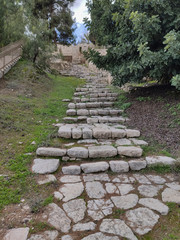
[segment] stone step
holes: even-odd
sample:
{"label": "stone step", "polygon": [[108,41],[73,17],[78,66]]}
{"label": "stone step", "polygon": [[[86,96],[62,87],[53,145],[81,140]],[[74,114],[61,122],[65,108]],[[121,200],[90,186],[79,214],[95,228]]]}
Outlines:
{"label": "stone step", "polygon": [[[144,158],[140,158],[126,161],[122,160],[105,161],[93,162],[78,164],[73,164],[63,167],[62,168],[62,173],[66,175],[78,175],[81,173],[89,174],[93,173],[104,172],[110,170],[115,173],[126,173],[130,171],[130,170],[134,171],[138,171],[143,169],[150,165],[149,158],[153,159],[152,158],[152,157],[148,157]],[[159,159],[161,159],[161,164],[164,165],[172,165],[176,163],[176,160],[172,158],[164,156],[154,156],[153,158],[155,160],[153,164],[159,164]],[[148,179],[136,174],[135,177],[139,183],[143,183],[150,184],[150,182]],[[152,174],[151,176],[151,180],[153,180],[159,184],[161,184],[164,182],[159,182],[157,181],[161,181],[161,177],[156,178],[155,176],[154,179]]]}
{"label": "stone step", "polygon": [[92,86],[88,85],[89,86],[85,85],[84,87],[80,88],[76,88],[76,90],[74,91],[79,92],[85,92],[89,91],[93,92],[95,89],[95,91],[103,89],[104,90],[108,89],[106,85],[96,86],[94,86],[90,85]]}
{"label": "stone step", "polygon": [[77,97],[76,97],[72,98],[72,99],[74,103],[78,103],[82,102],[82,103],[86,102],[84,103],[89,102],[115,102],[117,99],[117,97],[98,97],[94,98],[88,97],[90,98],[86,97],[81,98]]}
{"label": "stone step", "polygon": [[107,115],[114,116],[122,115],[120,114],[124,111],[123,110],[107,108],[101,108],[99,109],[90,109],[92,110],[84,109],[77,109],[79,110],[73,109],[68,109],[66,112],[67,116],[109,116]]}
{"label": "stone step", "polygon": [[88,117],[86,121],[87,121],[88,124],[101,123],[123,123],[129,121],[129,119],[128,118],[120,117],[102,116],[104,117],[98,116],[100,117],[96,116],[91,116],[93,117]]}
{"label": "stone step", "polygon": [[115,102],[91,102],[87,103],[69,103],[68,106],[69,109],[85,109],[89,108],[87,109],[92,108],[90,109],[95,108],[100,108],[113,107],[114,103]]}
{"label": "stone step", "polygon": [[130,171],[130,170],[137,171],[146,168],[147,164],[146,160],[144,159],[139,159],[135,160],[125,161],[121,160],[107,161],[93,162],[87,163],[83,163],[79,165],[71,165],[63,167],[62,168],[62,173],[66,175],[78,175],[81,173],[89,174],[94,173],[105,172],[109,170],[115,173],[126,173]]}
{"label": "stone step", "polygon": [[101,90],[103,91],[99,91],[85,92],[75,92],[74,95],[75,97],[80,96],[88,96],[92,98],[103,97],[118,97],[119,95],[119,94],[111,92],[112,91],[107,91]]}
{"label": "stone step", "polygon": [[114,127],[102,124],[98,124],[90,125],[86,124],[80,125],[67,124],[60,127],[58,132],[58,136],[62,138],[71,139],[93,139],[91,138],[100,139],[119,139],[127,137],[128,138],[132,138],[139,137],[140,135],[140,131],[131,129],[119,129],[117,126],[116,128]]}
{"label": "stone step", "polygon": [[[57,157],[57,151],[66,151],[66,153],[63,157],[68,157],[74,160],[85,159],[106,158],[114,157],[119,155],[120,156],[132,157],[136,158],[142,156],[143,151],[140,147],[130,146],[124,146],[114,147],[111,145],[106,145],[104,146],[91,146],[86,148],[84,147],[73,147],[66,150],[57,148],[59,149],[56,150],[51,148],[52,149],[46,148],[38,148],[36,152],[38,156],[45,157],[49,156],[52,157]],[[38,169],[39,173],[46,171],[46,173],[50,173],[50,171],[45,169],[57,167],[55,171],[56,171],[59,165],[58,164],[57,159],[49,159],[51,160],[45,159],[44,163],[45,163],[43,170],[38,167],[42,163],[42,159],[35,159],[34,164],[35,167],[32,168],[33,172],[38,170],[35,169]],[[53,165],[54,162],[54,167]]]}
{"label": "stone step", "polygon": [[85,116],[80,116],[78,117],[67,117],[63,118],[64,122],[69,123],[75,123],[84,121],[88,123],[86,124],[102,123],[107,123],[111,124],[116,123],[124,123],[130,120],[128,118],[120,117],[103,116],[91,116],[93,117]]}

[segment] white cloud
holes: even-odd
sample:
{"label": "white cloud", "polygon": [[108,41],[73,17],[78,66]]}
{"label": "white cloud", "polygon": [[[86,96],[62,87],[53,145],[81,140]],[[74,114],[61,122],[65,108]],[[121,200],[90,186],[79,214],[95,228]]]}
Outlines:
{"label": "white cloud", "polygon": [[86,5],[86,0],[76,0],[72,7],[71,8],[71,9],[74,13],[74,17],[76,18],[76,22],[81,23],[83,23],[83,18],[88,17],[89,17],[88,11],[86,6],[85,3]]}

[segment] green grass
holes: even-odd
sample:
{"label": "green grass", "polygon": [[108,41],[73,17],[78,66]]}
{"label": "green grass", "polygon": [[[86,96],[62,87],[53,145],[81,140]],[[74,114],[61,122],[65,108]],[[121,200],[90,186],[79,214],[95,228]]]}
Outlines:
{"label": "green grass", "polygon": [[121,91],[119,91],[120,95],[119,94],[118,99],[115,103],[115,107],[119,108],[125,111],[127,109],[132,105],[130,104],[132,103],[128,102],[128,100],[125,93]]}
{"label": "green grass", "polygon": [[[0,186],[0,209],[11,203],[19,203],[22,196],[24,197],[32,194],[32,192],[38,192],[39,190],[34,179],[33,175],[30,171],[30,165],[35,155],[29,156],[23,154],[31,152],[34,154],[38,146],[44,145],[48,146],[51,142],[57,131],[58,130],[51,125],[56,122],[56,118],[60,122],[65,115],[67,107],[67,103],[63,103],[61,99],[68,98],[72,98],[75,88],[84,83],[84,80],[73,77],[66,77],[56,76],[51,74],[47,75],[38,73],[29,62],[21,62],[6,76],[8,86],[13,86],[15,90],[23,85],[23,89],[32,90],[32,97],[28,97],[25,93],[18,92],[18,90],[16,95],[4,94],[0,94],[0,103],[1,107],[0,112],[1,123],[0,124],[1,130],[0,145],[1,143],[0,164],[0,173],[3,174],[8,175],[8,177],[1,177]],[[33,72],[33,80],[28,76]],[[30,144],[35,141],[35,145]],[[23,69],[27,69],[24,73]],[[32,88],[28,88],[30,84]],[[22,145],[18,143],[22,141]],[[46,199],[47,196],[43,197]]]}
{"label": "green grass", "polygon": [[141,147],[143,150],[143,156],[152,155],[161,155],[169,157],[175,157],[170,153],[169,153],[167,149],[164,149],[164,146],[161,145],[157,143],[152,144],[154,145],[142,146]]}

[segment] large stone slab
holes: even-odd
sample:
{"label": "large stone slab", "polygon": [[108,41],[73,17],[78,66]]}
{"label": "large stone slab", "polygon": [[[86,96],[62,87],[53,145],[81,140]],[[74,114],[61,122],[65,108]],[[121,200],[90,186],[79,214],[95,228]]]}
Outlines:
{"label": "large stone slab", "polygon": [[41,178],[37,181],[39,185],[48,184],[46,183],[56,182],[57,180],[55,176],[51,174],[46,175],[41,176]]}
{"label": "large stone slab", "polygon": [[110,161],[109,164],[110,164],[110,168],[112,172],[121,173],[130,171],[129,170],[129,164],[127,162],[123,161]]}
{"label": "large stone slab", "polygon": [[81,147],[74,147],[72,148],[67,150],[67,153],[69,157],[74,158],[81,158],[85,159],[88,158],[88,149]]}
{"label": "large stone slab", "polygon": [[166,188],[162,193],[162,201],[165,202],[173,202],[175,203],[180,204],[180,191],[175,190],[170,188]]}
{"label": "large stone slab", "polygon": [[86,182],[86,191],[90,199],[91,198],[98,198],[96,199],[103,198],[105,196],[106,192],[103,187],[103,186],[100,182],[96,181],[92,182]]}
{"label": "large stone slab", "polygon": [[134,210],[130,210],[126,212],[126,218],[127,218],[126,222],[134,231],[140,235],[143,235],[147,233],[152,230],[155,225],[158,221],[159,217],[160,216],[156,214],[151,210],[147,208],[138,208]]}
{"label": "large stone slab", "polygon": [[66,112],[67,116],[76,116],[77,114],[76,115],[76,110],[74,109],[68,109]]}
{"label": "large stone slab", "polygon": [[112,146],[111,146],[105,145],[107,146],[96,146],[88,147],[89,153],[89,157],[92,158],[102,158],[113,157],[117,155],[117,149]]}
{"label": "large stone slab", "polygon": [[[58,231],[54,230],[55,231],[46,231],[40,234],[35,234],[31,235],[31,237],[27,240],[56,240],[58,236]],[[20,238],[19,240],[21,240]]]}
{"label": "large stone slab", "polygon": [[127,194],[129,195],[119,196],[115,196],[111,197],[111,199],[117,208],[124,209],[126,210],[132,208],[136,206],[138,202],[138,196],[135,194]]}
{"label": "large stone slab", "polygon": [[40,156],[53,157],[61,157],[66,155],[66,149],[53,148],[49,147],[50,148],[42,147],[40,148],[38,148],[36,152],[36,154]]}
{"label": "large stone slab", "polygon": [[4,240],[27,240],[28,234],[30,229],[28,228],[16,228],[8,230],[6,234],[3,239]]}
{"label": "large stone slab", "polygon": [[58,135],[60,137],[68,139],[71,138],[72,134],[71,129],[71,127],[63,126],[59,128]]}
{"label": "large stone slab", "polygon": [[84,219],[86,208],[86,204],[84,200],[82,199],[75,199],[77,200],[73,200],[63,204],[63,208],[69,217],[76,223]]}
{"label": "large stone slab", "polygon": [[146,157],[147,165],[159,164],[170,165],[174,164],[176,161],[176,160],[170,157],[162,156],[156,156],[152,157]]}
{"label": "large stone slab", "polygon": [[132,145],[131,141],[129,139],[123,138],[121,139],[116,140],[116,145],[121,146]]}
{"label": "large stone slab", "polygon": [[107,236],[100,232],[93,234],[91,234],[88,236],[81,239],[82,240],[119,240],[119,238],[115,236],[116,237],[111,236]]}
{"label": "large stone slab", "polygon": [[166,187],[167,186],[172,189],[179,191],[180,191],[180,184],[177,182],[173,182],[171,183],[166,183]]}
{"label": "large stone slab", "polygon": [[85,140],[80,140],[76,143],[81,144],[98,144],[98,141],[94,139],[83,139]]}
{"label": "large stone slab", "polygon": [[132,184],[117,184],[119,190],[121,195],[125,195],[129,193],[130,191],[134,190],[134,188]]}
{"label": "large stone slab", "polygon": [[54,227],[56,229],[64,233],[70,232],[69,231],[71,227],[70,224],[71,224],[71,220],[67,217],[64,211],[58,206],[54,203],[52,203],[47,206],[48,216],[48,223]]}
{"label": "large stone slab", "polygon": [[75,139],[80,139],[82,136],[82,130],[78,128],[73,128],[72,131],[72,138]]}
{"label": "large stone slab", "polygon": [[112,138],[115,139],[119,138],[120,139],[125,137],[126,135],[126,134],[125,130],[121,129],[111,128],[112,134]]}
{"label": "large stone slab", "polygon": [[90,128],[86,127],[84,128],[83,129],[83,139],[92,139],[92,130]]}
{"label": "large stone slab", "polygon": [[101,126],[93,128],[93,137],[97,139],[106,139],[111,138],[112,134],[111,136],[111,129],[110,129],[106,127]]}
{"label": "large stone slab", "polygon": [[141,184],[151,184],[151,183],[146,176],[145,176],[141,174],[133,174],[133,178],[134,176],[136,180]]}
{"label": "large stone slab", "polygon": [[66,235],[62,236],[61,240],[73,240],[73,238],[69,235]]}
{"label": "large stone slab", "polygon": [[139,130],[127,129],[126,130],[126,134],[128,138],[130,138],[139,137],[140,135],[140,131]]}
{"label": "large stone slab", "polygon": [[75,109],[76,108],[76,104],[72,103],[69,103],[68,106],[69,109]]}
{"label": "large stone slab", "polygon": [[156,184],[163,184],[167,181],[165,179],[160,176],[156,175],[154,175],[146,174],[146,177],[151,181]]}
{"label": "large stone slab", "polygon": [[94,220],[100,220],[104,218],[104,217],[109,215],[112,214],[112,209],[114,206],[111,200],[107,199],[109,200],[101,199],[97,199],[93,200],[89,200],[88,203],[88,209],[87,211],[89,216]]}
{"label": "large stone slab", "polygon": [[60,182],[63,183],[73,183],[80,182],[81,181],[81,177],[79,176],[65,175],[67,176],[63,176],[60,178]]}
{"label": "large stone slab", "polygon": [[43,174],[52,173],[56,171],[58,169],[59,165],[59,159],[36,159],[33,161],[32,172],[34,173]]}
{"label": "large stone slab", "polygon": [[148,185],[142,185],[138,187],[138,190],[140,194],[146,197],[153,197],[158,195],[159,190],[160,190],[158,186]]}
{"label": "large stone slab", "polygon": [[109,178],[108,174],[102,173],[100,174],[88,174],[83,176],[83,180],[86,182],[94,181],[109,182],[110,182],[110,178]]}
{"label": "large stone slab", "polygon": [[133,240],[137,240],[136,236],[134,235],[132,231],[125,223],[125,222],[119,219],[104,219],[101,224],[100,227],[100,231],[103,232],[111,234],[120,236],[121,237],[125,237],[126,239]]}
{"label": "large stone slab", "polygon": [[117,148],[119,156],[120,155],[121,155],[129,157],[140,157],[142,156],[142,152],[143,152],[141,148],[140,147],[128,146],[121,146]]}
{"label": "large stone slab", "polygon": [[82,183],[80,181],[80,183],[64,184],[61,188],[60,186],[59,192],[63,194],[64,198],[63,199],[64,202],[66,202],[70,200],[74,199],[78,197],[83,193],[84,189],[84,187]]}
{"label": "large stone slab", "polygon": [[107,193],[112,194],[116,192],[116,194],[118,190],[117,189],[116,185],[115,185],[112,183],[107,183],[105,184]]}
{"label": "large stone slab", "polygon": [[62,170],[63,174],[72,175],[77,175],[81,173],[81,169],[80,166],[74,165],[70,165],[72,166],[62,167]]}
{"label": "large stone slab", "polygon": [[89,114],[89,110],[84,109],[81,109],[77,110],[77,115],[80,116],[88,116]]}
{"label": "large stone slab", "polygon": [[90,124],[98,123],[98,118],[87,118],[87,123]]}
{"label": "large stone slab", "polygon": [[148,146],[148,143],[146,141],[132,138],[131,141],[132,141],[134,145],[141,145]]}
{"label": "large stone slab", "polygon": [[96,224],[92,222],[89,222],[85,223],[79,223],[74,225],[73,227],[73,231],[93,231],[95,229],[96,225]]}
{"label": "large stone slab", "polygon": [[131,170],[136,171],[138,171],[142,169],[146,168],[147,164],[147,162],[143,159],[139,159],[137,160],[131,160],[128,162]]}
{"label": "large stone slab", "polygon": [[86,107],[86,103],[77,103],[76,106],[77,109],[85,109]]}
{"label": "large stone slab", "polygon": [[151,209],[159,212],[160,213],[162,214],[160,215],[167,215],[169,210],[169,208],[167,206],[157,199],[151,198],[142,198],[139,200],[139,204],[140,204]]}
{"label": "large stone slab", "polygon": [[95,163],[85,163],[80,165],[80,166],[84,173],[92,173],[99,172],[103,172],[107,170],[108,170],[109,166],[110,165],[106,162],[97,162]]}

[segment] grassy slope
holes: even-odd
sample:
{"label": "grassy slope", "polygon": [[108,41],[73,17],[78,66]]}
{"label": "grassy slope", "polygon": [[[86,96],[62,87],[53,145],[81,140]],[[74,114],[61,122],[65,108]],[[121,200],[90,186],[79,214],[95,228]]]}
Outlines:
{"label": "grassy slope", "polygon": [[[82,80],[71,77],[63,77],[51,75],[48,76],[40,73],[28,62],[21,61],[6,77],[4,85],[6,87],[0,90],[0,127],[1,131],[0,142],[1,149],[0,156],[0,174],[7,175],[7,177],[0,177],[0,208],[8,204],[19,202],[21,197],[26,194],[28,197],[28,193],[39,192],[38,187],[33,179],[33,176],[29,170],[29,168],[34,156],[27,156],[23,154],[31,152],[34,153],[38,146],[45,143],[48,144],[54,131],[58,131],[52,125],[57,119],[60,120],[65,116],[66,104],[62,102],[62,99],[72,97],[75,87],[84,82]],[[35,141],[35,145],[30,144]]]}

